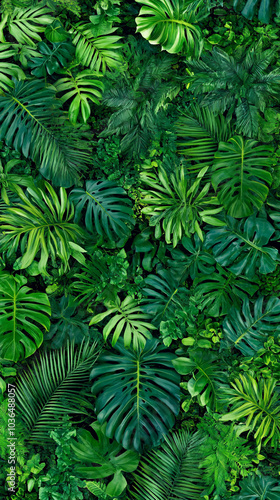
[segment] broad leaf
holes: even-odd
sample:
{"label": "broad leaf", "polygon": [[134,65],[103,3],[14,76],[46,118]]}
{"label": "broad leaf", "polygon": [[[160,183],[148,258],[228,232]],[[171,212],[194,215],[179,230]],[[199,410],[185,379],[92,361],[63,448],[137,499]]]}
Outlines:
{"label": "broad leaf", "polygon": [[236,308],[230,310],[223,323],[223,329],[224,337],[221,342],[221,348],[226,347],[235,347],[240,350],[244,356],[254,356],[256,352],[264,347],[264,343],[270,335],[280,334],[280,300],[276,297],[270,297],[266,303],[264,297],[260,296],[255,302],[252,312],[249,299],[244,299],[241,310]]}
{"label": "broad leaf", "polygon": [[0,357],[16,362],[21,359],[31,356],[43,342],[43,335],[41,327],[47,332],[50,327],[50,320],[48,316],[51,314],[50,304],[46,294],[38,292],[33,292],[32,289],[26,286],[27,280],[24,276],[20,275],[13,276],[5,272],[0,274]]}
{"label": "broad leaf", "polygon": [[82,212],[86,207],[85,218],[85,225],[87,230],[92,233],[95,230],[100,236],[104,236],[113,241],[116,240],[116,237],[121,238],[127,237],[130,233],[131,227],[136,223],[132,217],[133,213],[131,206],[131,201],[126,195],[124,189],[118,186],[113,182],[106,180],[100,180],[96,181],[86,181],[86,189],[76,188],[70,192],[70,200],[74,202],[75,206],[75,222],[79,222],[82,216]]}
{"label": "broad leaf", "polygon": [[226,143],[221,141],[219,145],[219,150],[215,155],[212,178],[212,183],[217,193],[218,199],[225,208],[230,216],[238,218],[246,217],[252,214],[254,207],[260,209],[266,198],[269,190],[266,184],[270,185],[272,181],[272,175],[265,169],[274,163],[271,157],[271,147],[263,145],[257,147],[257,142],[253,140],[245,140],[240,136],[235,136]]}
{"label": "broad leaf", "polygon": [[262,476],[252,475],[245,478],[239,483],[241,490],[239,494],[233,496],[233,500],[279,500],[280,494],[280,483],[276,479],[269,476]]}
{"label": "broad leaf", "polygon": [[106,423],[102,425],[98,422],[94,422],[91,426],[97,436],[96,440],[88,430],[83,429],[79,429],[77,436],[77,440],[72,440],[71,444],[74,454],[74,459],[87,465],[78,465],[74,466],[74,471],[83,478],[90,479],[101,479],[113,475],[115,480],[115,490],[118,483],[124,486],[118,494],[121,494],[126,485],[122,472],[132,472],[137,468],[139,461],[139,454],[131,450],[124,451],[121,445],[114,441],[112,443],[106,435]]}
{"label": "broad leaf", "polygon": [[215,259],[205,248],[205,244],[199,238],[197,234],[195,234],[193,239],[186,236],[183,237],[181,242],[182,246],[186,252],[181,249],[171,249],[170,251],[172,258],[167,261],[171,269],[173,276],[182,282],[182,277],[186,277],[190,274],[192,281],[200,272],[206,274],[212,274],[215,270]]}
{"label": "broad leaf", "polygon": [[126,349],[118,342],[115,348],[120,353],[106,352],[99,357],[99,365],[92,370],[90,378],[94,381],[92,389],[93,394],[97,395],[96,404],[96,412],[98,420],[101,424],[107,421],[106,433],[108,437],[114,438],[127,449],[134,449],[139,452],[146,448],[157,446],[168,431],[175,424],[175,418],[179,411],[179,404],[180,394],[179,385],[180,377],[173,368],[172,361],[176,357],[172,353],[164,351],[165,347],[161,345],[156,340],[152,339],[147,341],[144,349],[136,352],[131,349]]}
{"label": "broad leaf", "polygon": [[42,40],[39,34],[40,33],[44,32],[46,25],[51,24],[54,18],[50,15],[51,11],[49,8],[44,5],[44,1],[33,7],[18,8],[18,7],[14,8],[10,16],[7,16],[6,25],[4,25],[0,31],[0,39],[3,43],[5,40],[3,34],[3,27],[8,29],[10,34],[20,43],[35,47],[35,39],[38,43]]}
{"label": "broad leaf", "polygon": [[232,305],[239,307],[242,299],[243,301],[248,295],[251,296],[258,290],[258,285],[252,283],[252,281],[245,278],[238,278],[231,273],[226,272],[219,264],[217,267],[217,272],[207,275],[200,275],[194,280],[195,294],[198,301],[200,301],[200,309],[206,309],[209,316],[217,317],[218,316],[226,315]]}
{"label": "broad leaf", "polygon": [[162,48],[170,53],[176,53],[184,51],[185,53],[194,57],[199,57],[202,50],[203,44],[199,28],[194,25],[196,21],[196,12],[189,9],[187,3],[176,0],[135,0],[139,3],[144,4],[140,11],[139,16],[135,20],[137,27],[137,31],[152,44],[161,44]]}
{"label": "broad leaf", "polygon": [[58,73],[60,68],[66,66],[72,59],[74,55],[74,46],[68,41],[61,41],[63,42],[53,43],[53,47],[51,48],[44,42],[39,42],[37,47],[42,57],[34,57],[30,59],[28,66],[32,69],[31,73],[38,78],[45,77],[54,73]]}
{"label": "broad leaf", "polygon": [[206,238],[205,245],[208,249],[212,248],[214,257],[220,265],[228,268],[228,270],[236,275],[244,274],[248,278],[253,279],[257,268],[261,274],[267,274],[274,271],[279,260],[278,249],[267,246],[268,242],[275,231],[274,227],[265,219],[252,216],[244,220],[237,221],[230,217],[227,217],[227,225],[220,228],[211,228],[208,232]]}

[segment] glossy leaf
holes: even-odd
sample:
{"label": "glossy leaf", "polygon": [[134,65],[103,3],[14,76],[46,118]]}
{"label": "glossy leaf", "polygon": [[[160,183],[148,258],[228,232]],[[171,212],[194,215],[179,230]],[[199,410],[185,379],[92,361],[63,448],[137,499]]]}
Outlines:
{"label": "glossy leaf", "polygon": [[75,208],[75,222],[79,222],[82,216],[82,212],[86,207],[85,218],[85,223],[86,229],[90,232],[96,231],[100,236],[104,236],[113,241],[117,237],[121,238],[129,236],[131,227],[136,223],[132,217],[133,212],[131,206],[132,204],[129,198],[126,197],[126,193],[123,188],[117,186],[114,182],[106,180],[99,180],[97,181],[86,181],[86,189],[76,188],[70,192],[70,200],[74,202]]}
{"label": "glossy leaf", "polygon": [[144,4],[139,13],[139,17],[135,19],[137,26],[137,31],[152,44],[160,44],[164,50],[170,53],[176,53],[184,51],[185,53],[194,57],[199,57],[203,46],[201,37],[201,33],[198,27],[193,24],[196,22],[196,12],[189,9],[186,2],[181,2],[177,0],[135,0],[139,3]]}
{"label": "glossy leaf", "polygon": [[184,250],[178,248],[170,250],[172,260],[170,259],[167,261],[175,278],[181,280],[183,276],[187,276],[189,275],[193,281],[200,272],[206,274],[212,274],[215,270],[215,259],[205,248],[205,243],[200,240],[197,234],[195,234],[193,239],[186,236],[183,237],[181,243]]}
{"label": "glossy leaf", "polygon": [[4,91],[14,87],[14,83],[11,78],[15,78],[18,80],[25,80],[26,76],[23,70],[17,65],[13,63],[9,60],[9,62],[3,60],[5,59],[9,59],[17,54],[17,52],[14,48],[12,44],[8,43],[2,43],[0,46],[0,89],[2,88]]}
{"label": "glossy leaf", "polygon": [[39,292],[33,292],[31,288],[26,286],[27,280],[24,276],[20,275],[13,276],[3,271],[0,275],[0,357],[9,360],[16,362],[21,359],[31,356],[43,342],[43,330],[48,331],[50,327],[50,321],[49,316],[51,313],[50,303],[46,294]]}
{"label": "glossy leaf", "polygon": [[54,73],[58,73],[61,67],[65,66],[72,60],[74,53],[74,48],[72,44],[68,41],[61,41],[63,42],[53,43],[51,48],[44,42],[39,42],[37,47],[41,55],[40,57],[34,57],[30,59],[29,66],[32,70],[31,73],[38,78],[45,77]]}
{"label": "glossy leaf", "polygon": [[275,270],[279,257],[277,249],[267,245],[271,237],[275,231],[274,227],[265,219],[252,216],[244,220],[237,221],[230,217],[227,218],[227,226],[219,228],[211,228],[207,233],[205,244],[207,249],[211,249],[216,260],[222,267],[227,267],[229,271],[236,275],[244,274],[248,278],[253,279],[257,268],[261,274],[267,274]]}
{"label": "glossy leaf", "polygon": [[264,202],[268,194],[268,187],[272,182],[272,175],[264,169],[273,164],[273,160],[270,158],[271,152],[271,147],[263,145],[257,146],[257,142],[253,140],[249,140],[245,141],[241,136],[235,136],[226,143],[222,141],[219,145],[219,149],[215,156],[213,167],[212,182],[219,200],[225,208],[230,216],[238,218],[246,217],[252,214],[254,206],[259,210]]}
{"label": "glossy leaf", "polygon": [[260,295],[254,303],[252,309],[249,299],[244,299],[241,310],[234,308],[230,310],[223,323],[223,329],[224,337],[221,342],[221,348],[226,347],[234,347],[240,350],[244,356],[254,356],[256,352],[264,347],[264,343],[268,338],[269,335],[276,335],[280,333],[280,300],[276,297],[270,297],[267,302],[264,297]]}
{"label": "glossy leaf", "polygon": [[[37,43],[42,40],[39,34],[40,33],[44,32],[46,25],[51,24],[54,18],[50,14],[51,10],[42,3],[35,6],[22,8],[18,7],[14,8],[10,16],[7,17],[6,26],[3,26],[8,29],[10,34],[20,43],[35,47],[35,39]],[[0,40],[1,38],[1,30],[0,32]],[[4,41],[2,34],[2,41]]]}
{"label": "glossy leaf", "polygon": [[96,412],[98,421],[102,424],[107,421],[106,433],[108,437],[114,438],[127,449],[134,449],[139,452],[146,448],[158,445],[168,431],[175,424],[175,417],[179,411],[179,400],[180,396],[179,383],[180,377],[173,368],[171,363],[175,356],[171,352],[166,352],[164,346],[159,345],[158,341],[152,339],[147,341],[144,349],[136,352],[131,349],[126,349],[118,342],[115,347],[119,354],[111,352],[103,353],[99,359],[99,364],[91,373],[91,378],[94,382],[92,389],[93,394],[97,396],[96,403]]}
{"label": "glossy leaf", "polygon": [[280,483],[275,478],[268,476],[251,475],[251,476],[244,478],[240,483],[241,492],[233,497],[234,500],[279,500],[280,492]]}

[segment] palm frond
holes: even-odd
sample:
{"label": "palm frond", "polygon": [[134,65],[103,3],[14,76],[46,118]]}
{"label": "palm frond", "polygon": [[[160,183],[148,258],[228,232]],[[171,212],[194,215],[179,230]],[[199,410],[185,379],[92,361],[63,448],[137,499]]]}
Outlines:
{"label": "palm frond", "polygon": [[203,478],[203,470],[199,467],[201,456],[200,448],[203,440],[198,433],[192,434],[184,430],[165,435],[165,442],[160,449],[147,454],[140,463],[139,472],[134,475],[134,481],[130,489],[131,498],[138,500],[171,500],[176,498],[176,500],[197,500],[201,498],[201,494],[204,487]]}
{"label": "palm frond", "polygon": [[62,424],[63,416],[73,414],[87,414],[86,407],[91,408],[91,405],[81,393],[82,389],[89,379],[89,374],[98,356],[97,344],[82,343],[79,349],[75,351],[74,344],[68,342],[67,347],[56,350],[40,353],[39,358],[21,374],[20,379],[17,384],[17,397],[18,405],[17,410],[28,431],[28,441],[39,443],[49,440],[49,432]]}

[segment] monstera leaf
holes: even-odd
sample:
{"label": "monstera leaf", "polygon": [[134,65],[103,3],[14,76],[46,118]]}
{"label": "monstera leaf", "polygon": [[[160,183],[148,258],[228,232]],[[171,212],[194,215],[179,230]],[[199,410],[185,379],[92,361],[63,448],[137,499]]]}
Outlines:
{"label": "monstera leaf", "polygon": [[135,0],[139,3],[144,4],[140,11],[139,16],[135,19],[137,26],[137,31],[152,44],[161,44],[163,49],[171,53],[177,53],[183,50],[188,54],[198,58],[203,46],[201,38],[201,34],[199,28],[193,25],[197,21],[195,11],[189,10],[187,2],[175,0]]}
{"label": "monstera leaf", "polygon": [[227,267],[230,271],[236,275],[244,274],[248,278],[253,278],[257,268],[261,274],[266,274],[274,271],[279,258],[277,249],[266,246],[275,231],[274,227],[265,219],[252,216],[239,222],[230,217],[227,218],[227,226],[219,228],[214,228],[209,230],[206,237],[206,248],[212,248],[215,259],[222,266]]}
{"label": "monstera leaf", "polygon": [[90,427],[95,431],[98,439],[95,439],[89,430],[79,429],[77,434],[78,442],[73,439],[71,445],[74,452],[74,459],[87,464],[74,466],[74,472],[83,478],[90,479],[99,479],[114,475],[113,479],[108,485],[105,492],[110,495],[119,496],[125,488],[127,484],[122,472],[132,472],[137,468],[139,461],[139,455],[134,451],[130,450],[122,451],[122,446],[115,441],[111,442],[105,433],[106,429],[106,423],[102,425],[98,422],[94,422]]}
{"label": "monstera leaf", "polygon": [[269,476],[262,476],[252,475],[244,479],[240,482],[241,492],[233,497],[234,500],[279,500],[280,496],[280,484],[276,479]]}
{"label": "monstera leaf", "polygon": [[280,332],[280,300],[276,297],[270,297],[267,303],[264,302],[265,298],[261,296],[255,301],[253,313],[250,306],[250,302],[248,298],[244,299],[242,306],[242,311],[236,308],[232,308],[224,320],[223,327],[224,337],[221,342],[221,347],[225,346],[229,347],[233,346],[240,350],[244,356],[254,356],[257,351],[262,348],[264,343],[269,335],[273,335],[276,332]]}
{"label": "monstera leaf", "polygon": [[240,299],[244,300],[248,295],[251,296],[257,291],[258,285],[253,283],[247,279],[239,278],[228,272],[218,265],[217,268],[217,272],[206,275],[199,275],[194,281],[195,291],[195,295],[200,302],[200,309],[206,309],[209,316],[217,317],[218,316],[226,315],[232,305],[239,307],[241,302]]}
{"label": "monstera leaf", "polygon": [[75,214],[75,223],[81,219],[83,209],[86,208],[85,219],[85,226],[90,233],[95,229],[100,236],[105,236],[110,240],[115,240],[116,236],[120,238],[127,237],[130,232],[130,228],[134,225],[135,221],[132,217],[133,213],[131,206],[132,204],[130,200],[126,195],[124,189],[118,186],[113,182],[106,180],[100,180],[96,181],[87,181],[85,190],[81,188],[75,188],[70,195],[70,200],[73,201],[76,207]]}
{"label": "monstera leaf", "polygon": [[180,377],[173,368],[172,361],[176,356],[166,351],[164,346],[154,339],[148,340],[144,348],[135,352],[131,348],[125,349],[121,340],[114,347],[119,353],[106,352],[100,355],[98,366],[92,370],[90,378],[94,381],[92,393],[97,396],[96,403],[96,412],[98,421],[102,424],[107,421],[106,436],[114,438],[127,449],[134,449],[139,452],[146,448],[157,446],[168,431],[175,424],[175,418],[179,411],[180,390],[179,385]]}
{"label": "monstera leaf", "polygon": [[124,347],[130,347],[133,336],[133,348],[144,347],[147,338],[152,338],[150,331],[156,329],[148,320],[152,317],[148,314],[144,314],[141,310],[141,308],[133,297],[128,296],[121,302],[117,296],[115,303],[109,303],[107,311],[98,314],[91,319],[90,325],[97,324],[109,315],[113,315],[102,331],[105,341],[114,330],[114,332],[112,339],[112,346],[114,347],[120,336],[123,331],[124,343]]}
{"label": "monstera leaf", "polygon": [[212,274],[215,270],[215,258],[207,251],[205,249],[204,243],[200,240],[197,234],[195,234],[193,239],[186,236],[183,237],[181,243],[186,252],[178,248],[170,250],[172,258],[168,260],[168,264],[170,267],[175,278],[181,280],[182,276],[191,276],[193,281],[200,271],[205,274]]}
{"label": "monstera leaf", "polygon": [[228,143],[222,142],[219,145],[219,150],[215,155],[212,178],[212,183],[216,192],[218,188],[218,199],[224,206],[230,216],[238,218],[247,217],[253,213],[253,207],[260,209],[266,198],[269,190],[266,184],[270,185],[272,181],[272,175],[264,169],[274,162],[270,157],[272,148],[264,145],[258,146],[256,141],[252,140],[245,140],[240,136],[235,136],[228,141]]}
{"label": "monstera leaf", "polygon": [[179,281],[174,278],[169,270],[162,269],[158,271],[157,275],[152,274],[145,278],[145,286],[143,289],[144,294],[147,298],[143,299],[142,310],[153,317],[153,323],[157,326],[166,318],[174,313],[176,309],[184,310],[184,305],[186,305],[187,292],[186,288],[180,285]]}
{"label": "monstera leaf", "polygon": [[50,326],[50,321],[49,316],[51,312],[50,304],[46,294],[38,292],[33,292],[30,287],[24,286],[28,281],[24,276],[20,275],[13,276],[3,271],[0,275],[0,357],[16,362],[20,359],[31,356],[43,342],[43,335],[40,326],[47,331]]}

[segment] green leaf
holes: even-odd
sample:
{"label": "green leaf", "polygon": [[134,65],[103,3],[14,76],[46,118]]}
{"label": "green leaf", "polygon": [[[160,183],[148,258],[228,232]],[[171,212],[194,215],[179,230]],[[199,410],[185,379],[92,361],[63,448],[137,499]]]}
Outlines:
{"label": "green leaf", "polygon": [[263,145],[256,146],[257,142],[253,140],[245,140],[240,136],[233,136],[228,143],[222,142],[219,145],[219,150],[215,155],[212,178],[212,183],[216,192],[218,188],[218,199],[225,208],[230,216],[237,218],[247,217],[253,213],[253,207],[260,209],[266,198],[269,190],[266,184],[270,185],[272,182],[272,175],[263,169],[273,164],[271,156],[271,147]]}
{"label": "green leaf", "polygon": [[33,292],[30,287],[24,286],[28,281],[24,276],[20,275],[13,276],[2,271],[0,278],[0,357],[16,362],[21,359],[31,356],[43,342],[43,334],[40,327],[43,327],[47,332],[50,326],[50,321],[48,316],[51,312],[49,300],[46,294],[38,292]]}
{"label": "green leaf", "polygon": [[83,233],[79,226],[72,222],[74,215],[74,208],[67,198],[66,190],[60,187],[60,198],[48,182],[44,181],[44,189],[34,188],[29,187],[26,192],[31,196],[28,198],[19,187],[18,190],[18,195],[22,202],[4,209],[0,218],[0,227],[3,233],[0,239],[0,251],[7,251],[8,256],[14,255],[19,249],[21,253],[21,258],[18,267],[20,269],[26,269],[32,264],[38,254],[40,254],[40,259],[38,265],[39,272],[47,276],[48,274],[46,269],[49,258],[60,261],[60,268],[62,272],[66,272],[69,267],[69,260],[73,252],[70,244],[72,240],[79,240],[83,237]]}
{"label": "green leaf", "polygon": [[226,421],[239,420],[247,417],[246,424],[250,429],[250,433],[254,431],[254,437],[256,441],[258,451],[269,442],[271,446],[277,448],[279,444],[280,432],[280,407],[279,394],[275,390],[277,380],[272,378],[268,379],[260,378],[257,380],[249,373],[243,375],[239,374],[239,379],[235,379],[231,384],[233,388],[224,388],[225,399],[232,407],[230,412],[221,416],[219,420]]}
{"label": "green leaf", "polygon": [[44,32],[46,25],[51,24],[54,18],[50,15],[51,11],[49,8],[44,6],[43,3],[33,7],[18,8],[17,6],[7,20],[7,27],[11,36],[12,35],[19,43],[35,47],[35,39],[38,43],[42,40],[39,34],[40,33]]}
{"label": "green leaf", "polygon": [[131,206],[132,204],[123,188],[117,186],[114,182],[106,180],[99,180],[97,181],[87,181],[85,190],[81,188],[76,188],[70,192],[70,200],[74,202],[75,208],[75,222],[79,222],[82,216],[82,212],[86,206],[85,219],[85,223],[86,229],[90,232],[96,231],[101,236],[105,236],[110,240],[114,241],[116,237],[120,238],[127,237],[130,233],[131,227],[136,223],[132,217],[133,213]]}
{"label": "green leaf", "polygon": [[196,21],[196,14],[195,10],[190,10],[185,3],[180,4],[177,0],[135,0],[139,3],[144,4],[140,11],[139,16],[135,20],[137,27],[137,31],[152,44],[161,44],[163,49],[170,53],[176,53],[184,51],[188,55],[195,57],[199,57],[202,50],[203,44],[199,28],[194,25]]}
{"label": "green leaf", "polygon": [[267,244],[275,231],[274,227],[265,219],[252,216],[241,221],[237,221],[230,217],[227,217],[227,226],[220,228],[214,228],[209,230],[206,237],[205,246],[208,249],[212,248],[214,257],[219,264],[228,268],[228,270],[236,275],[244,274],[248,278],[253,279],[257,268],[261,274],[266,274],[274,271],[276,267],[278,259],[278,251],[276,248],[268,247]]}
{"label": "green leaf", "polygon": [[171,500],[175,499],[182,500],[187,499],[192,500],[196,500],[200,499],[204,488],[203,471],[200,466],[200,462],[202,457],[201,452],[203,441],[198,433],[191,434],[188,430],[181,430],[176,432],[170,433],[165,437],[165,443],[158,449],[147,454],[142,459],[139,467],[134,475],[134,480],[131,486],[131,490],[132,498],[139,500]]}
{"label": "green leaf", "polygon": [[14,87],[14,83],[10,77],[16,78],[18,80],[25,80],[26,76],[22,69],[18,66],[10,61],[8,62],[1,60],[5,59],[9,59],[17,54],[17,50],[15,50],[13,45],[9,43],[2,43],[0,46],[0,86],[4,91],[8,91],[9,89]]}
{"label": "green leaf", "polygon": [[241,351],[244,356],[254,356],[256,352],[264,347],[264,343],[268,338],[268,336],[277,334],[280,330],[279,324],[280,314],[280,300],[276,297],[270,297],[266,302],[264,297],[260,296],[254,303],[253,313],[251,308],[249,299],[244,299],[241,310],[234,308],[230,310],[223,323],[223,329],[224,337],[221,341],[221,348],[233,346]]}
{"label": "green leaf", "polygon": [[280,490],[280,483],[276,479],[269,476],[260,476],[255,474],[245,478],[240,482],[241,492],[237,495],[232,498],[235,500],[242,500],[246,499],[251,500],[279,500]]}
{"label": "green leaf", "polygon": [[196,233],[192,239],[186,236],[183,237],[181,243],[186,252],[178,248],[170,250],[172,260],[170,259],[167,261],[172,271],[172,273],[178,280],[182,280],[189,275],[193,281],[200,272],[206,274],[212,274],[214,270],[215,259],[210,253],[205,250],[205,244],[200,239]]}
{"label": "green leaf", "polygon": [[104,87],[103,83],[96,79],[90,78],[100,76],[98,73],[90,70],[85,70],[79,73],[74,77],[70,70],[66,70],[67,76],[58,80],[55,84],[58,93],[64,92],[60,99],[63,103],[71,99],[71,102],[68,114],[70,122],[75,125],[80,113],[82,114],[82,118],[84,123],[88,120],[91,111],[88,100],[92,101],[95,104],[100,104],[100,99],[103,94],[99,91],[103,91]]}
{"label": "green leaf", "polygon": [[49,432],[63,425],[63,416],[76,414],[77,416],[88,415],[87,407],[92,410],[92,405],[80,391],[88,382],[89,374],[99,354],[96,343],[83,343],[76,351],[73,344],[68,342],[67,346],[55,351],[51,350],[40,353],[38,358],[22,373],[17,383],[17,402],[19,415],[23,421],[27,434],[26,436],[29,442],[40,443],[51,440]]}
{"label": "green leaf", "polygon": [[39,42],[37,47],[41,55],[40,57],[32,57],[27,65],[32,69],[31,73],[38,78],[45,77],[54,73],[58,73],[61,67],[63,67],[67,65],[69,61],[71,61],[74,54],[74,48],[72,44],[68,41],[61,41],[63,42],[53,43],[51,48],[44,42]]}
{"label": "green leaf", "polygon": [[141,308],[133,297],[127,296],[121,303],[118,296],[115,304],[104,313],[101,313],[91,319],[90,325],[96,324],[104,319],[108,314],[115,314],[105,326],[103,329],[103,334],[105,341],[110,334],[114,332],[112,340],[112,346],[114,347],[120,336],[123,335],[124,339],[124,345],[126,348],[130,346],[133,337],[133,349],[136,350],[139,348],[144,347],[146,340],[152,338],[150,331],[157,328],[149,322],[152,317],[148,314],[144,314],[141,312]]}
{"label": "green leaf", "polygon": [[102,36],[95,36],[94,29],[94,25],[91,23],[83,24],[79,23],[72,27],[69,33],[73,35],[73,43],[76,47],[76,58],[80,64],[93,70],[105,73],[107,69],[114,69],[119,70],[122,66],[122,54],[118,49],[122,47],[122,44],[118,41],[123,37],[117,36],[112,36],[109,34],[115,32],[117,28],[106,29]]}
{"label": "green leaf", "polygon": [[57,19],[55,19],[52,23],[47,26],[44,33],[46,38],[50,41],[56,43],[65,41],[69,36],[69,34],[65,30],[61,22]]}
{"label": "green leaf", "polygon": [[130,348],[126,350],[119,340],[115,347],[119,353],[105,352],[99,357],[99,366],[92,370],[90,378],[94,380],[92,391],[97,397],[96,402],[96,412],[98,420],[101,424],[107,421],[106,434],[109,438],[114,438],[127,449],[134,449],[140,452],[146,447],[157,446],[168,431],[175,424],[175,417],[179,411],[179,403],[180,395],[179,382],[180,378],[173,368],[171,362],[174,357],[172,353],[165,351],[165,347],[161,345],[154,339],[148,340],[143,350],[134,351]]}
{"label": "green leaf", "polygon": [[[59,109],[63,104],[55,96],[55,89],[51,86],[45,88],[45,80],[33,80],[25,82],[15,82],[15,88],[5,93],[0,94],[0,140],[4,140],[8,146],[13,146],[17,151],[21,151],[25,157],[31,156],[34,161],[40,163],[40,172],[44,177],[52,179],[53,184],[61,186],[70,187],[78,178],[78,171],[88,163],[89,155],[85,151],[88,147],[88,143],[82,139],[81,131],[67,125]],[[64,125],[60,124],[62,117]]]}

